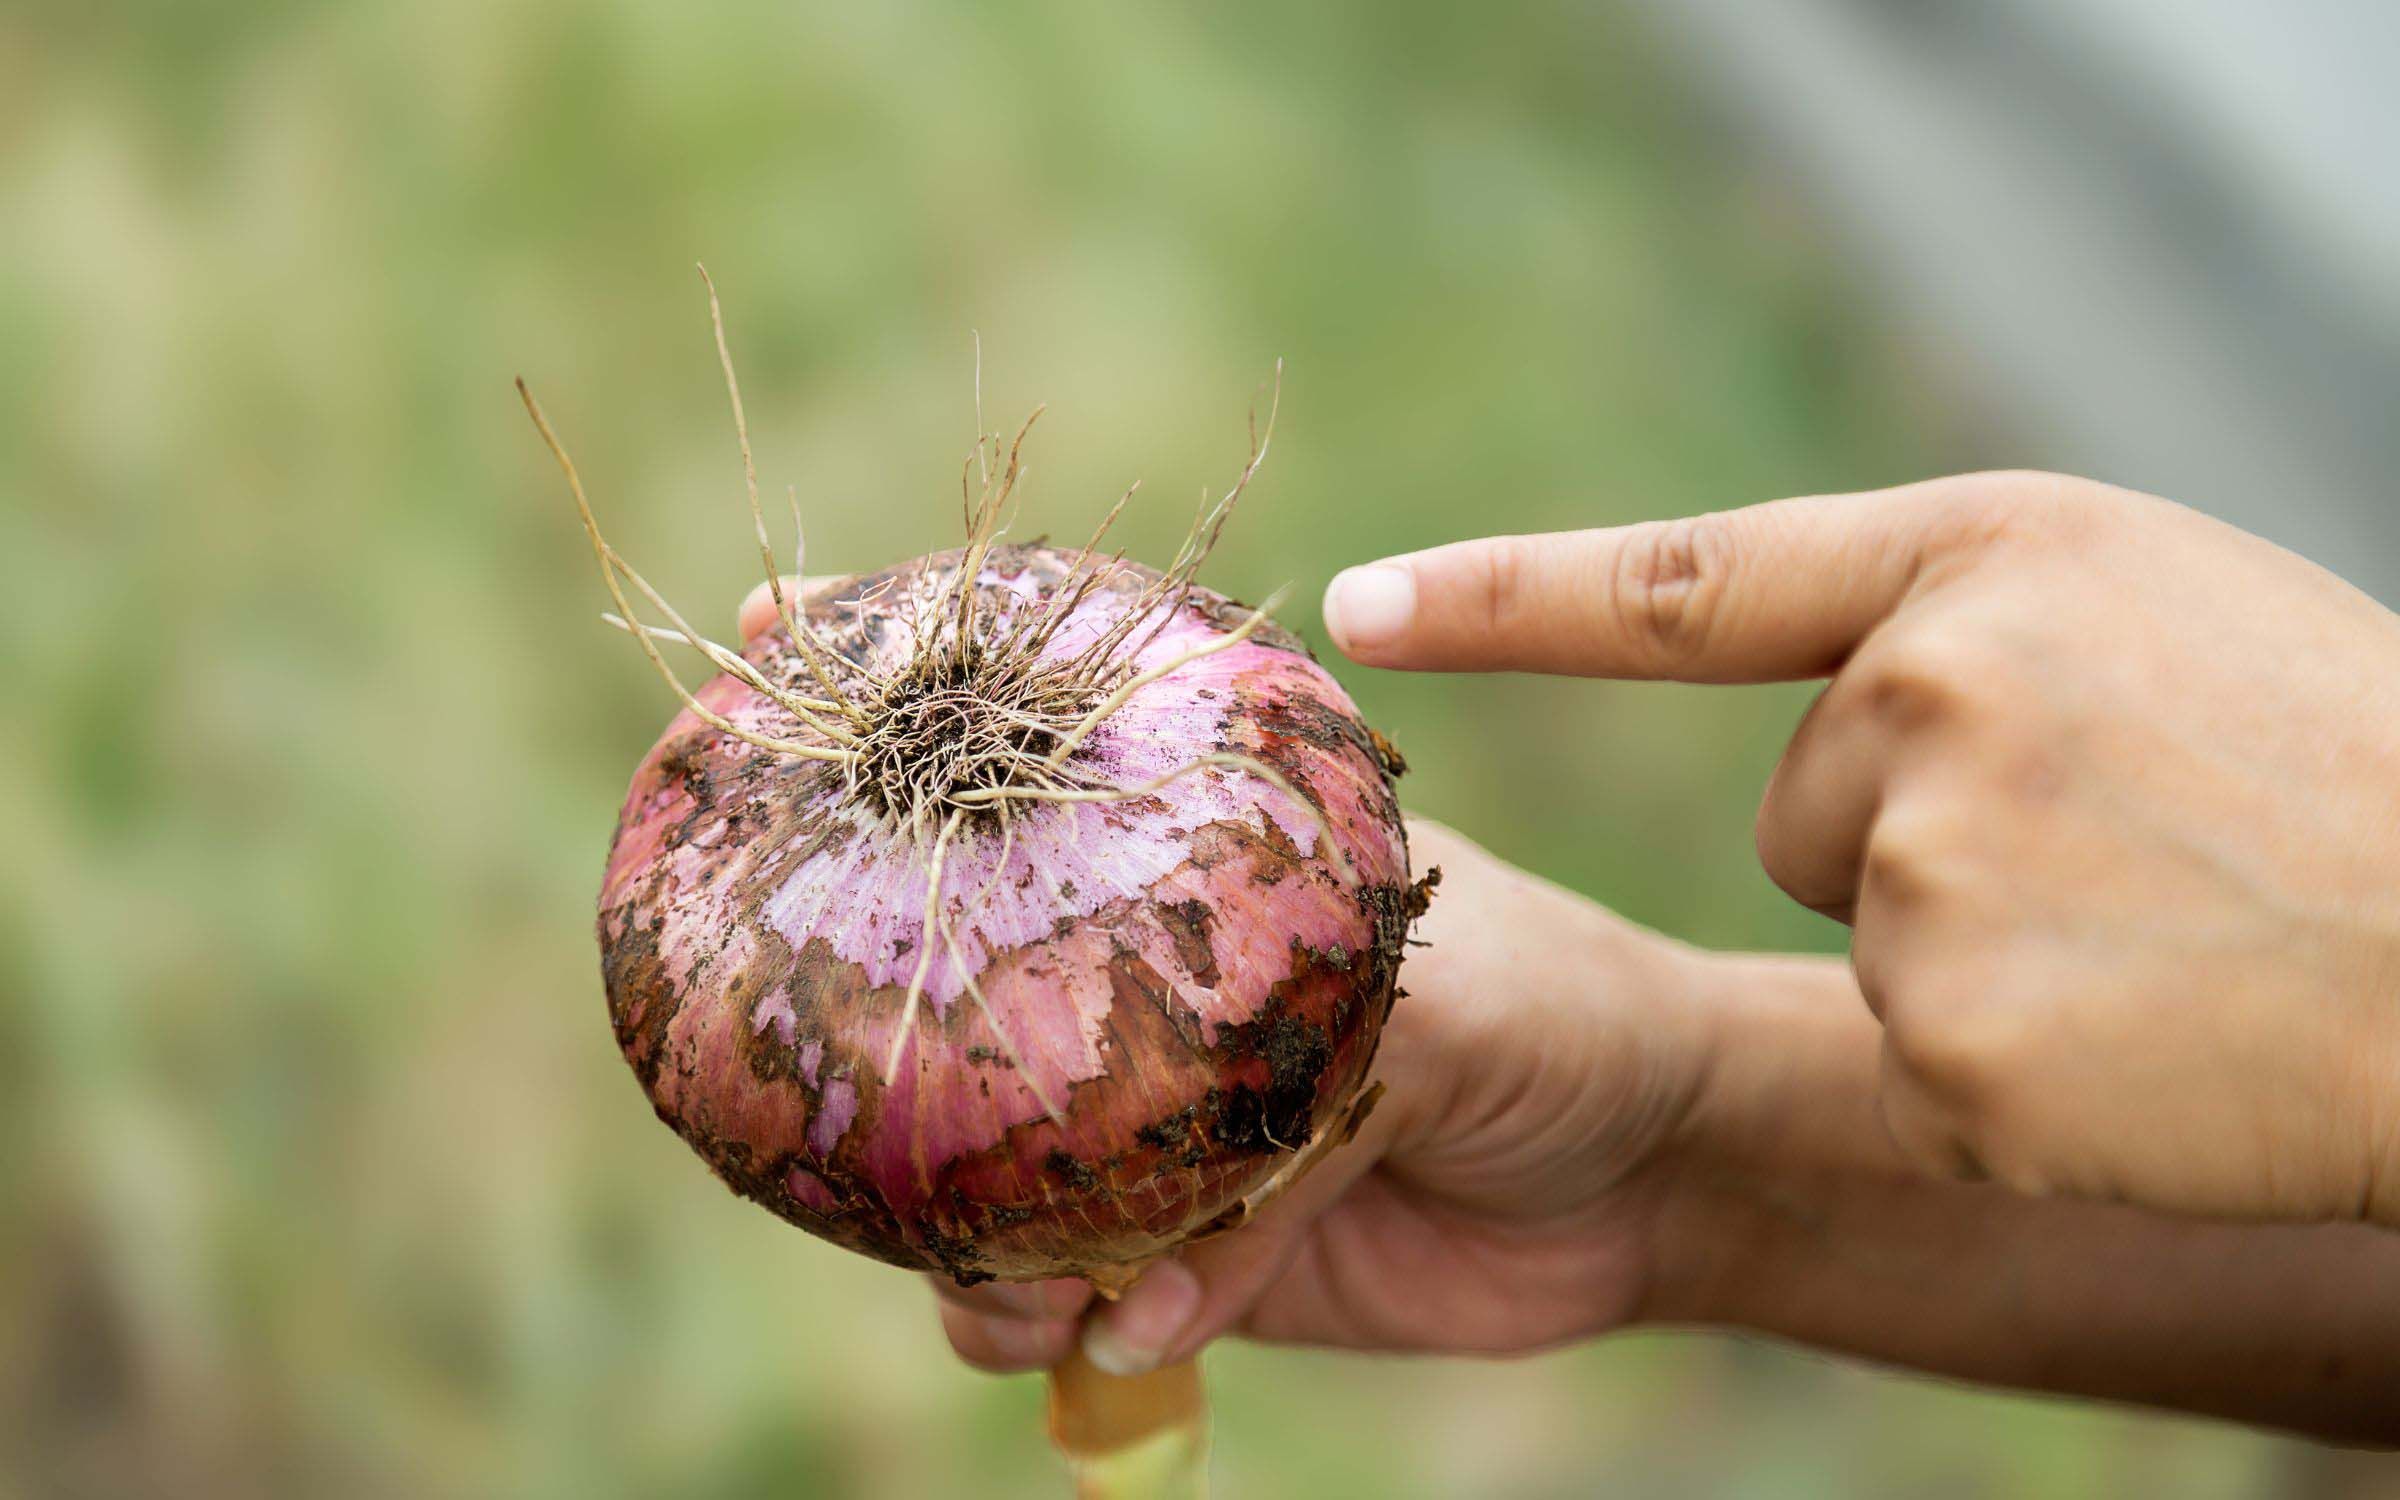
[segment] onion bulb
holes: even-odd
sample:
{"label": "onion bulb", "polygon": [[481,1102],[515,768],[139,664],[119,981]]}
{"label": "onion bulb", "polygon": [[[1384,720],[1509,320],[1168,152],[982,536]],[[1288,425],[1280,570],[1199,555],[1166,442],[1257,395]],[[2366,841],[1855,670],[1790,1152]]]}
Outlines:
{"label": "onion bulb", "polygon": [[[1265,453],[1273,410],[1240,475],[1162,572],[1105,553],[1003,539],[1024,439],[980,438],[964,472],[965,545],[776,598],[777,623],[739,652],[702,639],[601,536],[572,465],[528,394],[526,403],[567,474],[617,613],[685,705],[634,773],[608,856],[597,916],[608,1010],[618,1044],[657,1112],[736,1192],[817,1235],[876,1259],[969,1283],[1080,1276],[1113,1291],[1148,1261],[1239,1221],[1354,1126],[1422,887],[1412,887],[1393,780],[1402,763],[1305,647],[1266,616],[1197,585],[1193,576]],[[687,691],[666,657],[694,650],[715,674]],[[751,514],[769,579],[782,574],[750,479]]]}

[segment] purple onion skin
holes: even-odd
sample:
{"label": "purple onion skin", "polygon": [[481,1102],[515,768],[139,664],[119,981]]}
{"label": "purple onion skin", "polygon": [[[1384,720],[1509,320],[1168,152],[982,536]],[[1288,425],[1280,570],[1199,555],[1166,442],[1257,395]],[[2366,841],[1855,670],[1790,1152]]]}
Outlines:
{"label": "purple onion skin", "polygon": [[[617,1040],[657,1110],[733,1189],[816,1234],[881,1260],[973,1282],[1089,1274],[1137,1265],[1224,1221],[1297,1150],[1337,1123],[1363,1081],[1392,1001],[1413,895],[1393,779],[1399,761],[1296,639],[1270,625],[1139,690],[1069,762],[1092,783],[1135,786],[1212,752],[1231,751],[1271,766],[1314,810],[1246,769],[1211,765],[1134,802],[1018,804],[1007,845],[987,822],[961,825],[941,881],[960,959],[938,954],[895,1078],[884,1077],[923,938],[927,850],[879,825],[835,766],[758,749],[682,713],[637,770],[619,821],[598,906],[604,977]],[[890,670],[906,657],[910,632],[895,580],[958,569],[957,552],[819,590],[808,619],[841,656]],[[997,547],[979,572],[986,598],[1005,609],[1048,597],[1073,559],[1041,547]],[[1145,669],[1235,629],[1249,611],[1198,588],[1136,660]],[[793,717],[732,677],[718,676],[697,696],[744,729],[803,738]],[[1122,564],[1049,648],[1068,653],[1125,609],[1150,571]],[[773,682],[810,682],[780,626],[745,652]],[[973,974],[1001,1034],[959,977]]]}

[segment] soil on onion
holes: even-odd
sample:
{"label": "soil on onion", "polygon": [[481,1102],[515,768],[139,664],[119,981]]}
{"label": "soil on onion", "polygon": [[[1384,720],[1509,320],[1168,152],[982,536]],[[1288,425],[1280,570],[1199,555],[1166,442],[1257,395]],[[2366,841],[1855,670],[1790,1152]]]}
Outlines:
{"label": "soil on onion", "polygon": [[[1012,441],[980,436],[960,474],[967,543],[800,598],[780,584],[721,321],[717,330],[757,542],[774,593],[775,625],[741,652],[703,638],[603,537],[571,460],[528,393],[525,404],[566,475],[616,613],[686,711],[637,776],[618,829],[600,920],[604,982],[617,1041],[656,1109],[737,1193],[859,1253],[971,1282],[1084,1271],[1098,1278],[1240,1218],[1363,1118],[1363,1087],[1398,985],[1404,943],[1439,874],[1409,884],[1394,781],[1406,765],[1271,614],[1199,588],[1193,578],[1268,450],[1274,404],[1235,483],[1203,510],[1169,567],[1150,570],[1100,548],[1130,489],[1079,551],[1005,541],[1030,417]],[[1022,830],[1067,825],[1098,839],[1149,839],[1169,852],[1135,894],[1088,901],[1064,878],[1047,935],[1000,944],[975,927],[979,897],[946,895],[945,872],[972,853],[998,882]],[[913,861],[922,921],[866,956],[818,927],[779,927],[767,908],[797,870],[889,855]],[[1172,771],[1132,781],[1096,750],[1127,703],[1207,656],[1240,648],[1249,654],[1191,696]],[[1056,1055],[1030,1060],[983,988],[1004,974],[1016,988],[1095,996],[1079,1014],[1099,1071],[1063,1074]],[[1202,774],[1256,784],[1248,805],[1174,798],[1174,784]],[[697,652],[715,675],[694,692],[661,650]],[[1160,836],[1158,809],[1217,808]],[[928,1148],[924,1130],[989,1119]],[[1034,902],[1029,862],[1008,894]],[[959,932],[983,939],[970,966]]]}

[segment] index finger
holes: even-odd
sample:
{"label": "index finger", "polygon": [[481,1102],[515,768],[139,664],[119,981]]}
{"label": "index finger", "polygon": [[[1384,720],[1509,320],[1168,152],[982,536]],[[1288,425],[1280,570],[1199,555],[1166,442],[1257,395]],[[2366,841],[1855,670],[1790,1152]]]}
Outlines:
{"label": "index finger", "polygon": [[1325,603],[1326,624],[1344,651],[1364,664],[1420,670],[1507,670],[1700,682],[1772,681],[1828,674],[1910,595],[1932,559],[1969,546],[1995,511],[1990,483],[1952,479],[1860,494],[1783,500],[1728,512],[1590,531],[1490,538],[1458,543],[1347,570],[1331,583]]}

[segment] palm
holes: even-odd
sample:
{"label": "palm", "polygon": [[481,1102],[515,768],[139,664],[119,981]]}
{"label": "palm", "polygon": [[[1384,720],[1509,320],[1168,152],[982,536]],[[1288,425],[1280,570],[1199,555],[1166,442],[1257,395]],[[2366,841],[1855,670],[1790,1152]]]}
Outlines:
{"label": "palm", "polygon": [[[1255,1338],[1376,1348],[1500,1352],[1553,1344],[1623,1322],[1640,1296],[1647,1207],[1640,1166],[1688,1105],[1693,1076],[1678,1008],[1660,1002],[1680,984],[1684,954],[1583,900],[1509,868],[1444,828],[1419,823],[1411,832],[1416,863],[1444,868],[1444,883],[1404,973],[1409,996],[1395,1011],[1378,1067],[1390,1091],[1348,1162],[1338,1155],[1319,1169],[1328,1181],[1302,1184],[1281,1234],[1283,1263],[1236,1326]],[[1267,1248],[1229,1244],[1221,1254],[1249,1260]]]}

